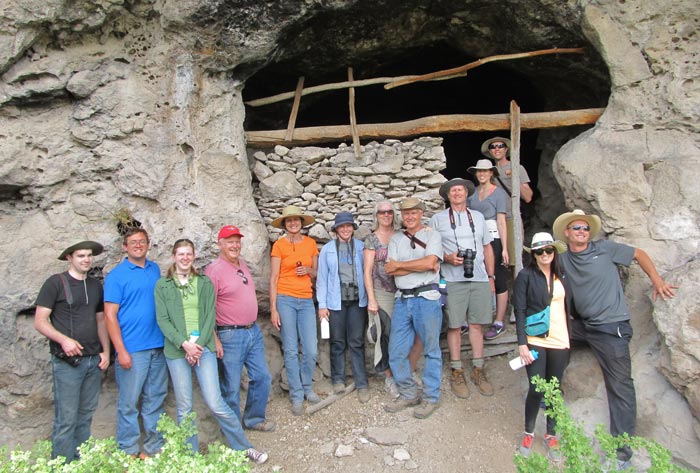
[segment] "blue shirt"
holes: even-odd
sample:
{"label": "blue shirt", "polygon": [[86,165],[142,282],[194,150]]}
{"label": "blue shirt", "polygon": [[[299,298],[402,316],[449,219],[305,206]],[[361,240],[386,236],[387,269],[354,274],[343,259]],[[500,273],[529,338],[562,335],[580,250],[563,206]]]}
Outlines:
{"label": "blue shirt", "polygon": [[135,352],[164,347],[164,337],[157,323],[156,317],[154,291],[156,283],[160,277],[160,269],[155,262],[148,260],[143,268],[130,262],[127,258],[117,266],[106,276],[104,291],[104,302],[119,304],[118,319],[124,344],[128,352]]}
{"label": "blue shirt", "polygon": [[[316,288],[318,304],[320,309],[326,308],[330,310],[341,310],[341,289],[337,250],[335,241],[332,240],[324,245],[319,255]],[[355,282],[358,286],[359,298],[359,307],[365,307],[368,305],[368,298],[364,284],[363,273],[363,254],[364,244],[359,240],[352,238],[354,246],[354,256]]]}

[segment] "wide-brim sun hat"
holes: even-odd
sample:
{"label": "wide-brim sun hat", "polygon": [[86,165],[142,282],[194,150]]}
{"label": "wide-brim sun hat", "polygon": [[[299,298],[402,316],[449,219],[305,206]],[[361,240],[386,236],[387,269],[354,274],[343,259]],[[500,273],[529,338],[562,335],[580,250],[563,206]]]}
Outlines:
{"label": "wide-brim sun hat", "polygon": [[92,255],[96,256],[100,254],[104,251],[104,247],[100,243],[93,241],[86,240],[72,245],[67,248],[59,255],[58,259],[63,261],[67,261],[67,256],[78,250],[84,250],[88,249],[92,250]]}
{"label": "wide-brim sun hat", "polygon": [[417,209],[425,211],[425,205],[420,199],[412,197],[408,197],[400,201],[398,206],[399,210],[408,210]]}
{"label": "wide-brim sun hat", "polygon": [[337,227],[346,224],[351,224],[355,230],[359,227],[354,221],[354,218],[350,212],[345,211],[340,213],[336,214],[334,223],[331,229],[332,231],[336,231]]}
{"label": "wide-brim sun hat", "polygon": [[439,194],[443,200],[448,201],[449,190],[453,187],[459,185],[464,186],[467,190],[467,197],[473,194],[475,190],[474,184],[469,180],[461,178],[454,178],[449,180],[442,184],[439,190]]}
{"label": "wide-brim sun hat", "polygon": [[498,168],[488,159],[481,159],[477,161],[476,165],[472,166],[467,169],[468,172],[475,175],[477,170],[491,170],[494,174],[494,176],[498,176],[499,174]]}
{"label": "wide-brim sun hat", "polygon": [[511,140],[507,138],[501,137],[495,137],[487,140],[482,143],[481,148],[481,154],[489,158],[493,158],[489,151],[489,145],[495,142],[502,142],[506,144],[507,148],[506,156],[509,157],[510,155],[511,144]]}
{"label": "wide-brim sun hat", "polygon": [[532,241],[530,247],[524,247],[524,250],[529,253],[533,250],[549,247],[550,246],[555,248],[558,254],[560,254],[566,251],[567,247],[565,243],[561,241],[555,240],[552,235],[546,232],[538,232],[533,235]]}
{"label": "wide-brim sun hat", "polygon": [[571,212],[564,213],[557,218],[552,225],[554,237],[559,240],[567,240],[564,232],[571,222],[578,220],[585,221],[590,227],[590,237],[591,239],[595,238],[600,231],[602,226],[600,218],[596,215],[585,214],[585,212],[579,209],[576,209]]}
{"label": "wide-brim sun hat", "polygon": [[291,205],[284,208],[282,212],[281,216],[275,219],[271,222],[271,226],[280,229],[285,229],[284,224],[284,219],[294,217],[300,218],[302,223],[302,227],[305,227],[315,222],[315,218],[309,215],[303,213],[302,209],[296,206]]}

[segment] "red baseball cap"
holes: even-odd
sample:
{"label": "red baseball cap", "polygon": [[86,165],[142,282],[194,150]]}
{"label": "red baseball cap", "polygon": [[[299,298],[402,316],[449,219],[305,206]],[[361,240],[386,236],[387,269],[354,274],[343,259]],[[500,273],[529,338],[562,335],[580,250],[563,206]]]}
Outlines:
{"label": "red baseball cap", "polygon": [[238,227],[231,225],[226,226],[222,227],[218,234],[217,241],[223,238],[227,238],[233,236],[237,236],[242,237],[244,236],[240,231]]}

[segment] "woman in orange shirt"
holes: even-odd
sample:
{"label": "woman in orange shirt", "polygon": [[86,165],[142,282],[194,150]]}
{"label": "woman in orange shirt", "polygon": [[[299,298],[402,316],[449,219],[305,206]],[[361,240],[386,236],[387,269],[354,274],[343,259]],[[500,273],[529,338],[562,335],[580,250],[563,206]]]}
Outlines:
{"label": "woman in orange shirt", "polygon": [[[316,277],[319,251],[313,239],[301,234],[301,230],[315,221],[313,217],[303,214],[301,209],[295,206],[289,206],[283,209],[282,215],[271,223],[273,227],[286,230],[286,234],[273,244],[271,255],[270,296],[271,323],[280,331],[293,415],[301,415],[303,411],[303,401],[305,397],[310,403],[317,403],[321,400],[313,390],[313,375],[317,358],[317,330],[312,288],[312,279]],[[301,364],[299,358],[299,343],[302,349]]]}

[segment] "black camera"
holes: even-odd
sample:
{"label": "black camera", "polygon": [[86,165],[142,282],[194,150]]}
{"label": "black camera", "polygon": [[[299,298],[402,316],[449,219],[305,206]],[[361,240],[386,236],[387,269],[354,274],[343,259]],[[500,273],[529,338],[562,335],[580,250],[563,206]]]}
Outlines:
{"label": "black camera", "polygon": [[57,351],[54,355],[61,360],[65,362],[74,367],[76,367],[80,364],[82,360],[82,356],[68,356],[65,352],[61,350],[62,351]]}
{"label": "black camera", "polygon": [[341,283],[341,301],[354,301],[359,300],[359,290],[357,285],[353,283]]}
{"label": "black camera", "polygon": [[469,279],[473,278],[474,274],[474,261],[476,257],[476,251],[471,249],[464,250],[460,250],[457,252],[457,256],[463,259],[463,266],[464,272],[463,274],[465,278]]}

